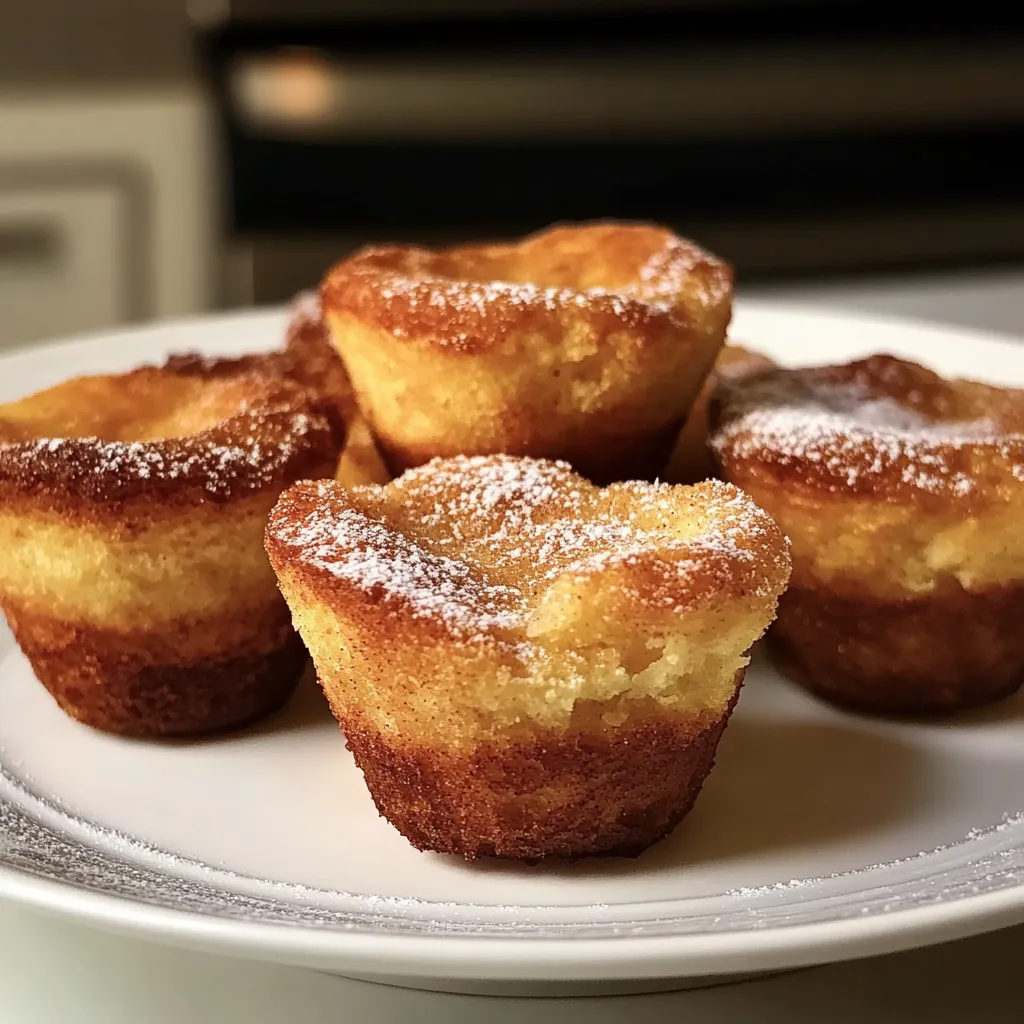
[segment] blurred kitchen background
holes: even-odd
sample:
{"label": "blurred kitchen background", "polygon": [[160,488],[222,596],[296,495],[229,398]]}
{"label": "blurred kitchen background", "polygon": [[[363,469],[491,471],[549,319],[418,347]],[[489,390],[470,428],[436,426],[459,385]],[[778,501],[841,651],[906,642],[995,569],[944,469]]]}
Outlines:
{"label": "blurred kitchen background", "polygon": [[792,283],[873,279],[893,271],[929,276],[957,267],[996,281],[1010,267],[1024,268],[1024,15],[986,3],[942,6],[899,3],[573,0],[0,0],[0,349],[76,331],[229,307],[280,302],[315,282],[330,263],[366,241],[439,242],[518,235],[556,221],[605,216],[662,220],[734,262],[742,291],[766,291]]}

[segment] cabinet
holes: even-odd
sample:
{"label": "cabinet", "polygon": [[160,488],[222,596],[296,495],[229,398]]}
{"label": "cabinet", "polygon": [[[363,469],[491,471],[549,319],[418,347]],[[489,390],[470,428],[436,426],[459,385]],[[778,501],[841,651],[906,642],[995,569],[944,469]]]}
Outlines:
{"label": "cabinet", "polygon": [[127,200],[115,184],[88,183],[42,186],[4,183],[0,180],[0,336],[5,347],[82,330],[100,328],[130,319],[134,304],[128,235],[130,223]]}
{"label": "cabinet", "polygon": [[143,95],[114,93],[93,96],[27,95],[0,100],[0,350],[74,333],[147,320],[193,314],[209,308],[215,292],[213,279],[215,226],[212,149],[205,100],[200,92],[180,89]]}

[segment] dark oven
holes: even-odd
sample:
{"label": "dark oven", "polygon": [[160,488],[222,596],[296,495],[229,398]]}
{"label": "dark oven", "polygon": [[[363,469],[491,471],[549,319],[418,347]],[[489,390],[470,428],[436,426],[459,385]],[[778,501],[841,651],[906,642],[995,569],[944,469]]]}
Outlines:
{"label": "dark oven", "polygon": [[1024,168],[1018,153],[1024,114],[1024,35],[1019,17],[993,18],[987,5],[914,15],[893,3],[530,3],[348,3],[308,0],[193,0],[195,36],[217,104],[224,183],[224,304],[277,302],[317,280],[328,263],[367,241],[443,242],[512,236],[558,221],[606,217],[661,220],[732,260],[743,280],[1015,260],[1024,256]]}

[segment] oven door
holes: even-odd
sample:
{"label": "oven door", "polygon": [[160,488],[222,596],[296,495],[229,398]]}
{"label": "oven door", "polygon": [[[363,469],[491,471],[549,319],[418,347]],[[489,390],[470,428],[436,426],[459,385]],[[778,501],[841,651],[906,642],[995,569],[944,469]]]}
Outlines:
{"label": "oven door", "polygon": [[332,261],[370,240],[436,243],[515,236],[556,221],[608,217],[662,221],[730,259],[744,279],[1019,259],[1024,257],[1024,170],[1019,154],[1024,115],[1024,38],[1009,22],[992,32],[983,24],[930,22],[927,34],[878,15],[854,21],[821,15],[784,16],[779,5],[773,17],[661,11],[494,18],[460,17],[226,22],[204,35],[204,49],[221,116],[229,193],[224,294],[228,304],[278,301],[317,280]]}

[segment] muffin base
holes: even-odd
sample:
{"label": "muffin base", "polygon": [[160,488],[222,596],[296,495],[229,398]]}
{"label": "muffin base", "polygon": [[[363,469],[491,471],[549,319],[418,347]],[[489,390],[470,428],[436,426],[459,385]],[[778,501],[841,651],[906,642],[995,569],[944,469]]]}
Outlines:
{"label": "muffin base", "polygon": [[843,597],[822,589],[793,586],[781,597],[777,619],[768,633],[768,650],[781,671],[806,689],[831,702],[852,710],[908,716],[944,714],[997,701],[1016,692],[1024,682],[1024,585],[969,592],[952,583],[933,594],[901,601],[881,601],[872,597]]}
{"label": "muffin base", "polygon": [[[280,708],[291,695],[307,663],[306,652],[297,634],[287,624],[260,642],[227,644],[216,652],[189,651],[187,632],[181,638],[171,634],[123,633],[81,622],[73,623],[6,604],[4,610],[14,636],[41,683],[69,716],[98,730],[133,737],[178,737],[220,731],[245,725]],[[233,616],[224,631],[237,629]]]}
{"label": "muffin base", "polygon": [[550,856],[573,860],[587,856],[635,857],[674,830],[693,805],[713,765],[717,747],[737,697],[719,718],[650,716],[634,724],[602,731],[571,726],[567,731],[531,730],[528,736],[501,744],[483,744],[469,751],[450,752],[382,733],[368,723],[350,719],[341,726],[379,812],[417,849],[458,855],[468,859],[494,857],[535,862]]}

